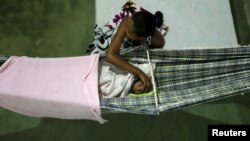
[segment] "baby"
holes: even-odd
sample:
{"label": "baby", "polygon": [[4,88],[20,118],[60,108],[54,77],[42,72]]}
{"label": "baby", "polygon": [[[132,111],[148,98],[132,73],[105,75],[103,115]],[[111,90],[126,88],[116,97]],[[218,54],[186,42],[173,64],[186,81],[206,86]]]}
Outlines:
{"label": "baby", "polygon": [[[138,94],[145,93],[146,91],[146,89],[141,80],[133,75],[133,74],[127,72],[119,69],[111,64],[106,62],[102,63],[100,63],[99,68],[99,91],[102,97],[105,98],[120,97],[124,97],[128,95],[129,93],[134,94]],[[150,74],[147,72],[148,68],[148,64],[133,64],[135,65],[146,72],[146,74]]]}

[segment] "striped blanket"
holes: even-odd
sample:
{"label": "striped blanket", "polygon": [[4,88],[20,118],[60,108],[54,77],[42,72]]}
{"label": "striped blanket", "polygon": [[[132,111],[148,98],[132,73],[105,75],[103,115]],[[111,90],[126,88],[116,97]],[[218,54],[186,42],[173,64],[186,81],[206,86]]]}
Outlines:
{"label": "striped blanket", "polygon": [[[169,50],[151,51],[150,53],[151,61],[156,64],[155,76],[156,80],[157,88],[159,90],[158,97],[159,108],[155,107],[155,100],[154,95],[147,95],[139,97],[111,98],[109,99],[101,99],[101,103],[102,113],[127,112],[145,114],[159,114],[159,112],[173,110],[186,107],[192,105],[201,104],[210,101],[219,99],[230,96],[236,95],[242,93],[250,92],[250,47],[240,47],[238,48],[210,49],[182,50],[175,50],[167,51]],[[123,57],[130,60],[130,62],[143,63],[147,62],[146,52],[142,49],[125,54]]]}

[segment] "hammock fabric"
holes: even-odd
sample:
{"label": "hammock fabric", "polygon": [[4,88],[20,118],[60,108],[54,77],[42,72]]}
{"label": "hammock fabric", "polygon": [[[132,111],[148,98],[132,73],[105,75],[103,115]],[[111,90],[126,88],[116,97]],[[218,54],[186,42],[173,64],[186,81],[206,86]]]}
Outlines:
{"label": "hammock fabric", "polygon": [[[211,49],[179,50],[173,50],[169,51],[167,50],[151,51],[150,54],[151,62],[156,64],[155,77],[158,91],[159,107],[155,107],[155,100],[154,95],[149,95],[138,97],[132,97],[101,99],[101,103],[102,113],[110,113],[125,112],[143,114],[159,114],[159,112],[173,110],[182,108],[193,105],[201,104],[207,102],[242,93],[250,92],[250,47],[239,47],[237,48]],[[147,63],[147,56],[145,50],[141,49],[122,55],[126,59],[130,60],[130,62],[139,63]]]}
{"label": "hammock fabric", "polygon": [[[187,107],[193,105],[201,104],[210,101],[216,100],[230,96],[250,92],[250,47],[240,47],[236,48],[212,49],[178,50],[164,50],[150,51],[150,58],[152,63],[156,63],[155,76],[157,86],[159,107],[156,107],[154,95],[146,95],[134,97],[114,98],[100,98],[101,111],[103,114],[108,113],[116,113],[125,112],[143,114],[151,114],[158,115],[160,112],[165,111],[174,110]],[[121,55],[126,59],[133,63],[147,63],[147,58],[146,51],[140,48],[134,51]],[[9,57],[5,56],[0,56],[0,62],[4,62]]]}
{"label": "hammock fabric", "polygon": [[0,55],[0,67],[9,57],[4,55]]}
{"label": "hammock fabric", "polygon": [[100,103],[98,89],[98,70],[99,54],[94,54],[96,55],[74,57],[52,58],[39,58],[21,57],[11,56],[0,68],[0,107],[2,107],[21,114],[36,117],[49,117],[65,119],[87,119],[99,121],[100,123],[104,123],[105,121],[101,116]]}

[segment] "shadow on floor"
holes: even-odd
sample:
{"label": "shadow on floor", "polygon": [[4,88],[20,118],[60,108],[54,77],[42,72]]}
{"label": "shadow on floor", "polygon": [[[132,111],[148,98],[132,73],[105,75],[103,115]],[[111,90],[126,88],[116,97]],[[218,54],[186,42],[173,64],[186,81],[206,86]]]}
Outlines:
{"label": "shadow on floor", "polygon": [[[143,141],[148,140],[160,141],[170,139],[175,141],[206,140],[207,136],[207,125],[212,123],[223,124],[222,122],[219,122],[197,116],[192,115],[182,111],[171,112],[165,113],[159,116],[151,116],[128,114],[112,114],[104,116],[111,121],[103,125],[96,122],[80,120],[64,120],[44,118],[37,127],[19,132],[6,135],[0,136],[0,140],[5,141],[19,141],[23,140],[27,141],[31,140],[42,141],[49,139],[55,141],[65,141],[70,140],[74,141],[91,140],[99,141],[100,140],[117,140],[121,141],[136,140],[138,141],[143,140]],[[193,128],[194,124],[197,127]]]}

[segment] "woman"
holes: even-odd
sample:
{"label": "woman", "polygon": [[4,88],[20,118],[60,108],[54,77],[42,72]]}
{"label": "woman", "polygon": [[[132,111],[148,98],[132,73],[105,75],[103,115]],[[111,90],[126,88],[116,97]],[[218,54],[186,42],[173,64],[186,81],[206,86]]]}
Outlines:
{"label": "woman", "polygon": [[[142,87],[145,87],[146,91],[152,90],[152,84],[150,78],[142,71],[136,67],[129,63],[120,56],[120,51],[126,49],[129,47],[134,47],[146,42],[151,48],[161,48],[165,45],[165,41],[162,34],[158,31],[156,29],[161,27],[163,23],[163,14],[159,11],[154,15],[149,12],[145,10],[135,12],[130,16],[125,16],[120,23],[114,35],[109,34],[109,32],[104,32],[106,33],[102,34],[101,33],[102,39],[98,41],[98,46],[102,40],[110,37],[112,38],[111,42],[108,47],[101,47],[97,50],[93,50],[92,46],[97,46],[92,44],[91,44],[89,50],[88,48],[88,53],[103,53],[106,55],[102,55],[106,58],[106,61],[116,66],[133,74],[140,79],[143,83]],[[96,31],[96,35],[100,31]]]}
{"label": "woman", "polygon": [[163,17],[161,12],[157,12],[155,16],[147,11],[141,11],[135,13],[130,17],[124,18],[120,24],[118,28],[118,30],[113,39],[107,51],[106,56],[106,60],[111,63],[131,73],[132,73],[139,78],[143,83],[142,87],[145,87],[147,92],[148,91],[152,89],[152,84],[150,78],[142,71],[136,67],[130,64],[121,57],[119,55],[119,50],[124,38],[126,38],[130,39],[136,43],[141,43],[147,40],[151,35],[151,44],[152,48],[161,48],[165,45],[165,41],[161,33],[156,30],[156,27],[160,27],[162,25]]}

